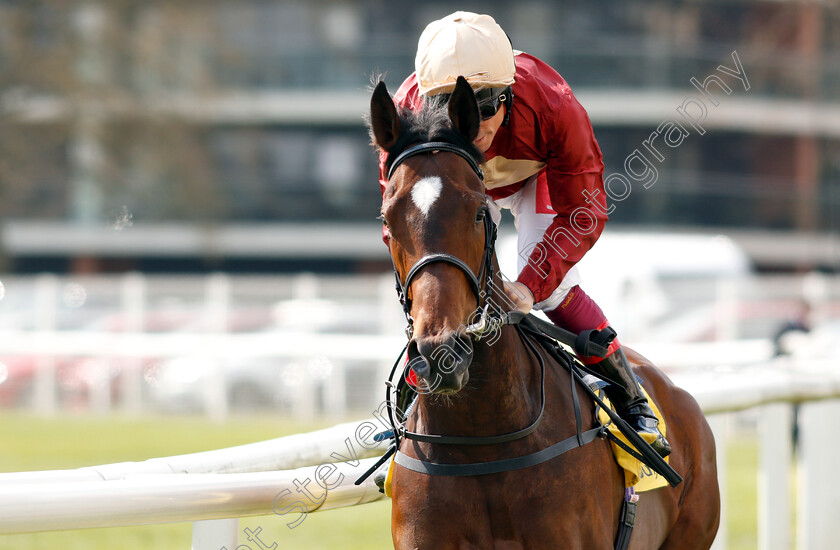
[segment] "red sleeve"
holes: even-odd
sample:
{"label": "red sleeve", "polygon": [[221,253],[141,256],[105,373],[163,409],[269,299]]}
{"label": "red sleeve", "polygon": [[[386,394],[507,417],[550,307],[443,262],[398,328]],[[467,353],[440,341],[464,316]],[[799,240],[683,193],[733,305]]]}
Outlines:
{"label": "red sleeve", "polygon": [[568,271],[590,250],[601,234],[608,218],[603,185],[603,164],[601,151],[596,141],[587,113],[573,95],[568,91],[561,96],[559,108],[547,109],[541,124],[543,138],[548,150],[545,172],[550,202],[557,215],[534,250],[517,280],[523,283],[533,292],[536,303],[545,300],[560,284]]}

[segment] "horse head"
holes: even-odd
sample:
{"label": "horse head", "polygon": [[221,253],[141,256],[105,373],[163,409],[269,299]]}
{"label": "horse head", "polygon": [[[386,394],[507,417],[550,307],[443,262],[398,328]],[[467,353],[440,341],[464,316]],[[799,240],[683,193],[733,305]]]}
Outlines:
{"label": "horse head", "polygon": [[389,234],[389,245],[409,325],[410,339],[408,350],[410,365],[432,393],[454,393],[464,387],[469,378],[469,367],[473,357],[473,343],[467,328],[480,316],[491,285],[494,260],[492,250],[495,227],[489,216],[480,166],[484,156],[473,144],[480,125],[479,109],[474,93],[465,79],[459,78],[448,102],[428,100],[418,112],[397,109],[383,82],[376,87],[371,100],[370,126],[374,144],[386,153],[389,182],[383,194],[382,218]]}

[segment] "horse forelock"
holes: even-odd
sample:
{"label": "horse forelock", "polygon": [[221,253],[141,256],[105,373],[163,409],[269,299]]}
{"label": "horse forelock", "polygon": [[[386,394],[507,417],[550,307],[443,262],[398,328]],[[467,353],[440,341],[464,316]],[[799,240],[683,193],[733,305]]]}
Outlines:
{"label": "horse forelock", "polygon": [[389,167],[394,159],[411,145],[436,141],[446,142],[461,148],[480,165],[484,163],[484,155],[469,139],[460,132],[452,127],[447,108],[447,103],[432,100],[425,100],[420,110],[413,110],[406,108],[398,109],[402,131],[394,146],[388,151],[387,166]]}

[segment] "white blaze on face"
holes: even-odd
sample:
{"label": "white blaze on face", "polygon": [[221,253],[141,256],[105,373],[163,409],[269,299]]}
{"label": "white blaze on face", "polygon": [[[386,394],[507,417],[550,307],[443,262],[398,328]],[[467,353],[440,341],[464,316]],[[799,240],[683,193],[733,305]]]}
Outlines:
{"label": "white blaze on face", "polygon": [[442,184],[440,177],[435,176],[423,178],[416,182],[411,191],[411,198],[423,215],[427,216],[430,209],[440,195]]}

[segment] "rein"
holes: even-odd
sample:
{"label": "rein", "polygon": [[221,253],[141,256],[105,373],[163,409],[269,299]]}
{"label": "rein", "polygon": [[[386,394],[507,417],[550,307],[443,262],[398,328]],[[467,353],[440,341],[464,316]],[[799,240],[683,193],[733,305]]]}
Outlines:
{"label": "rein", "polygon": [[[574,368],[570,356],[564,355],[563,365],[571,374],[572,391],[576,429],[575,434],[542,450],[522,456],[488,462],[445,464],[416,459],[405,454],[399,450],[399,440],[396,436],[394,462],[415,472],[431,475],[462,477],[498,473],[521,469],[548,461],[564,453],[593,441],[597,438],[604,439],[608,433],[606,427],[600,424],[586,431],[582,430],[581,408],[574,386],[581,378]],[[527,334],[535,329],[525,327],[526,323],[520,323],[525,318],[519,318],[519,322],[513,323],[519,335],[539,361],[541,372],[541,409],[535,421],[525,429],[503,435],[479,437],[449,436],[431,436],[400,430],[404,438],[415,440],[446,444],[479,445],[498,444],[520,439],[535,431],[542,418],[545,407],[545,360],[539,350],[534,337]]]}
{"label": "rein", "polygon": [[[443,464],[415,459],[399,451],[401,437],[414,439],[413,435],[423,435],[405,431],[404,423],[412,406],[402,414],[398,407],[402,392],[409,388],[406,379],[406,365],[396,385],[391,382],[407,347],[400,353],[386,383],[386,404],[392,429],[376,436],[376,441],[393,438],[394,442],[380,460],[355,483],[360,482],[393,455],[396,463],[413,471],[430,475],[453,476],[472,476],[516,470],[545,462],[565,452],[584,445],[598,438],[608,438],[619,444],[668,481],[671,486],[677,486],[683,478],[666,462],[613,410],[605,403],[599,394],[584,380],[581,370],[598,378],[602,378],[577,361],[558,342],[573,346],[580,352],[580,337],[566,331],[549,333],[544,330],[546,323],[531,314],[512,312],[504,316],[503,323],[515,326],[521,338],[540,361],[542,372],[541,388],[544,408],[545,402],[544,384],[545,366],[534,342],[541,341],[543,349],[548,351],[554,359],[569,371],[576,424],[575,434],[545,449],[527,455],[492,462],[452,464]],[[581,386],[591,400],[604,410],[610,420],[628,440],[638,454],[634,453],[602,424],[596,415],[597,426],[584,432],[582,428],[581,410],[576,390],[577,385]],[[595,343],[600,337],[599,331],[591,331],[586,349],[588,354],[605,356],[611,335],[603,345]],[[541,415],[531,426],[522,430],[498,436],[489,436],[485,439],[498,438],[483,444],[507,442],[519,438],[514,436],[524,432],[539,422]],[[448,436],[452,441],[432,440],[428,442],[448,444],[470,444],[454,440],[459,436]]]}

